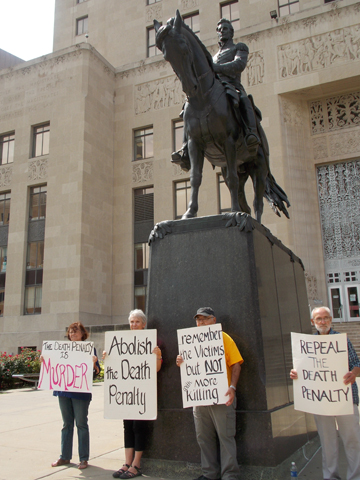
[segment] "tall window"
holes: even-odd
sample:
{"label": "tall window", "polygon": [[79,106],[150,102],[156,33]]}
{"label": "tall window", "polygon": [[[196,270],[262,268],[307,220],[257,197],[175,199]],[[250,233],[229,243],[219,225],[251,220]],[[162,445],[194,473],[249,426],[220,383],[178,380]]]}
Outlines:
{"label": "tall window", "polygon": [[141,308],[144,312],[146,308],[147,290],[147,280],[149,256],[149,248],[147,242],[149,235],[154,224],[154,191],[153,187],[147,187],[134,190],[134,304],[135,308]]}
{"label": "tall window", "polygon": [[88,0],[77,0],[78,5],[79,4],[84,2]]}
{"label": "tall window", "polygon": [[219,203],[219,212],[222,213],[231,211],[231,202],[230,193],[222,175],[220,173],[217,177],[218,181]]}
{"label": "tall window", "polygon": [[7,255],[7,246],[2,246],[4,247],[0,247],[0,314],[2,317],[4,308],[5,286],[6,277]]}
{"label": "tall window", "polygon": [[49,123],[34,127],[33,128],[33,148],[32,157],[36,157],[49,154],[50,127]]}
{"label": "tall window", "polygon": [[15,133],[9,133],[9,134],[1,136],[0,137],[0,164],[2,165],[10,163],[12,163],[14,158],[14,149]]}
{"label": "tall window", "polygon": [[299,0],[279,0],[279,16],[284,16],[298,12],[299,12]]}
{"label": "tall window", "polygon": [[183,141],[184,122],[182,120],[178,121],[174,121],[173,124],[173,151],[177,151],[182,147]]}
{"label": "tall window", "polygon": [[9,224],[10,212],[10,203],[11,195],[9,192],[7,193],[0,194],[0,226]]}
{"label": "tall window", "polygon": [[140,160],[153,157],[153,127],[148,127],[148,128],[136,130],[134,132],[134,160]]}
{"label": "tall window", "polygon": [[147,57],[152,57],[160,54],[162,52],[157,48],[155,39],[156,37],[156,33],[154,27],[149,27],[151,28],[147,28]]}
{"label": "tall window", "polygon": [[157,3],[162,0],[147,0],[147,5],[151,5],[152,4]]}
{"label": "tall window", "polygon": [[28,244],[27,257],[25,288],[25,314],[32,314],[41,313],[42,295],[43,268],[44,246],[44,241],[37,242],[32,242]]}
{"label": "tall window", "polygon": [[195,34],[199,35],[200,31],[199,13],[197,11],[196,13],[186,16],[183,17],[183,19],[184,23],[190,27]]}
{"label": "tall window", "polygon": [[45,219],[46,215],[46,210],[47,186],[40,186],[38,187],[32,187],[30,194],[30,212],[29,217],[30,221]]}
{"label": "tall window", "polygon": [[88,16],[84,16],[76,20],[76,35],[80,35],[84,34],[88,32]]}
{"label": "tall window", "polygon": [[189,180],[179,182],[175,182],[175,218],[177,219],[182,217],[182,215],[186,212],[190,197],[191,188]]}
{"label": "tall window", "polygon": [[230,21],[235,31],[240,29],[239,9],[239,5],[238,0],[234,1],[228,2],[221,5],[220,4],[221,14],[221,18],[225,18]]}
{"label": "tall window", "polygon": [[41,313],[42,299],[43,268],[44,250],[45,223],[46,213],[47,186],[44,185],[37,187],[32,187],[30,191],[29,216],[28,235],[28,245],[26,261],[25,290],[25,297],[24,314],[36,314]]}

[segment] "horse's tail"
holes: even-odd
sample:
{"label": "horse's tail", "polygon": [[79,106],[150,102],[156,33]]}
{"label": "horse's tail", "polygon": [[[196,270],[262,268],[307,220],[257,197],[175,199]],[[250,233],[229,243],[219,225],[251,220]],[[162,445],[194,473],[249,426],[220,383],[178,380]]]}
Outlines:
{"label": "horse's tail", "polygon": [[276,183],[275,179],[270,172],[269,173],[266,179],[266,186],[264,196],[267,200],[270,206],[276,215],[281,216],[280,211],[289,219],[290,218],[289,214],[287,210],[290,206],[290,203],[286,194],[284,190]]}

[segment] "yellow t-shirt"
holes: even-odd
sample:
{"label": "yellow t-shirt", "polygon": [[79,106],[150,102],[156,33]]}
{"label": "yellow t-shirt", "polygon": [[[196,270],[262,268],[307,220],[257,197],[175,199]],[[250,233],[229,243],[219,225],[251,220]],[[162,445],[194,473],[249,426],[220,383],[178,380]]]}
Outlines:
{"label": "yellow t-shirt", "polygon": [[231,366],[237,363],[242,364],[244,361],[233,339],[229,335],[222,331],[224,345],[225,355],[227,370],[228,383],[230,387],[231,379]]}

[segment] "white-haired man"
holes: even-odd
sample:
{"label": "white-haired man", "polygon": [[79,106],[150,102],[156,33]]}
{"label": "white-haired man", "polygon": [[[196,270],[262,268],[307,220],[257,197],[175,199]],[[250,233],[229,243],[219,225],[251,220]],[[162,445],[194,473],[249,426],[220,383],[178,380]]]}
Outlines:
{"label": "white-haired man", "polygon": [[[314,415],[319,435],[322,448],[322,456],[323,476],[324,480],[341,480],[339,472],[339,449],[336,422],[343,442],[348,465],[347,472],[347,480],[360,480],[360,437],[359,414],[358,406],[359,402],[359,397],[358,388],[356,382],[356,377],[360,375],[360,362],[356,353],[349,339],[348,340],[349,371],[345,374],[343,378],[345,385],[352,384],[353,403],[354,413],[350,415],[334,416],[318,415]],[[311,317],[311,321],[317,330],[316,334],[321,335],[338,334],[331,328],[332,320],[331,312],[329,308],[323,306],[313,309]],[[296,370],[292,369],[289,377],[295,381],[298,377]]]}

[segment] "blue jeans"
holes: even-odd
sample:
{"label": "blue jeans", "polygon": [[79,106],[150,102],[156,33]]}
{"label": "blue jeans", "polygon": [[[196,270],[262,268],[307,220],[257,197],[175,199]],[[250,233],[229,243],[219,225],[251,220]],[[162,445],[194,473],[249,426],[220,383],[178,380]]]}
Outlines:
{"label": "blue jeans", "polygon": [[89,438],[88,415],[90,400],[81,400],[73,398],[61,397],[59,395],[58,399],[63,421],[63,427],[61,433],[61,453],[60,458],[66,460],[71,460],[72,456],[74,421],[76,421],[78,436],[78,443],[79,457],[80,461],[88,461],[89,457]]}

